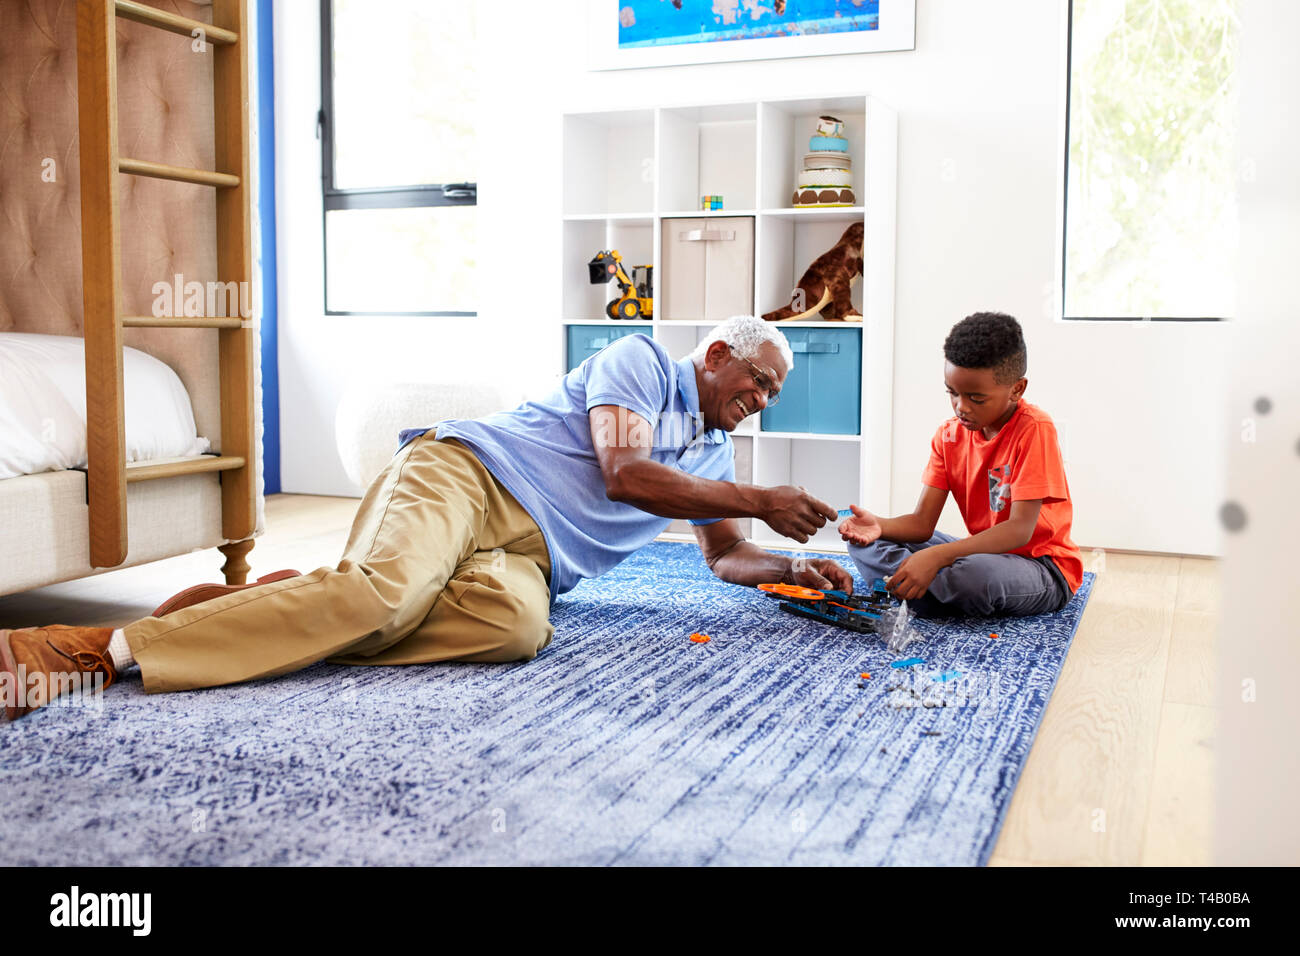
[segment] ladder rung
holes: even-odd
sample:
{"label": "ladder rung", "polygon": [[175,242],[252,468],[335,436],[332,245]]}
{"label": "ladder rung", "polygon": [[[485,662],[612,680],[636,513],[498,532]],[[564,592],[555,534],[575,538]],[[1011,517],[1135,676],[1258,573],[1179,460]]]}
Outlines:
{"label": "ladder rung", "polygon": [[240,178],[235,175],[215,171],[162,164],[144,160],[120,157],[118,161],[119,172],[150,177],[218,187],[233,187],[240,185]]}
{"label": "ladder rung", "polygon": [[169,462],[156,463],[144,462],[126,464],[126,478],[128,483],[192,474],[232,470],[243,468],[246,463],[244,457],[232,456],[216,456],[206,455],[198,458],[177,460]]}
{"label": "ladder rung", "polygon": [[215,44],[235,44],[238,40],[237,33],[199,21],[161,10],[133,0],[115,0],[116,16],[186,36],[192,37],[195,30],[201,30],[205,39]]}
{"label": "ladder rung", "polygon": [[121,323],[123,327],[168,328],[241,328],[243,321],[240,317],[164,317],[142,316],[122,316]]}

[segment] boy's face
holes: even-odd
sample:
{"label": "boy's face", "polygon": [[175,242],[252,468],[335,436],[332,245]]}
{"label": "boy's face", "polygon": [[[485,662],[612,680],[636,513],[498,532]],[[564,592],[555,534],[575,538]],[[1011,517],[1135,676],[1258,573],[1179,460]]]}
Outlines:
{"label": "boy's face", "polygon": [[967,368],[945,361],[944,381],[955,414],[968,430],[998,429],[1009,420],[1027,385],[1027,378],[1022,378],[1011,384],[1000,384],[995,380],[994,371],[988,368]]}

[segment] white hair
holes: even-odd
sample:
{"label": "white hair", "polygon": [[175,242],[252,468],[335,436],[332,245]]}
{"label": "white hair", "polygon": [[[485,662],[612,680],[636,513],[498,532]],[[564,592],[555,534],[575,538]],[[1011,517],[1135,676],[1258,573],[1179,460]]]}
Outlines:
{"label": "white hair", "polygon": [[793,353],[786,338],[780,329],[757,317],[748,315],[737,315],[714,327],[696,347],[690,355],[691,360],[702,358],[714,342],[721,341],[733,348],[738,356],[745,359],[754,359],[763,343],[770,342],[777,347],[789,370],[794,368]]}

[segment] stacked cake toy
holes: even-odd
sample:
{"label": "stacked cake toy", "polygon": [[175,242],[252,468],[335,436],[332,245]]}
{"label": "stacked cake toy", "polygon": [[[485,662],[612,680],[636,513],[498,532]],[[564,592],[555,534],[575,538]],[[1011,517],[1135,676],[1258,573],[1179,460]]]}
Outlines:
{"label": "stacked cake toy", "polygon": [[848,152],[848,141],[843,134],[843,121],[831,116],[820,116],[815,134],[809,140],[809,151],[803,158],[803,170],[798,174],[793,204],[797,207],[854,206],[856,198],[852,189],[853,181],[852,161]]}

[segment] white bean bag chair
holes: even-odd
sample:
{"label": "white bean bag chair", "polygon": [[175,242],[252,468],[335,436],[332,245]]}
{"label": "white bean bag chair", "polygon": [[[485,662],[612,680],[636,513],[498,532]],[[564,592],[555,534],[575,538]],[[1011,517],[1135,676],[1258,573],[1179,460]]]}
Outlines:
{"label": "white bean bag chair", "polygon": [[336,414],[336,441],[343,467],[350,480],[363,491],[387,464],[397,449],[399,432],[406,428],[431,426],[442,420],[475,418],[515,407],[522,398],[510,389],[478,383],[404,383],[382,384],[365,383],[352,386],[341,399]]}

